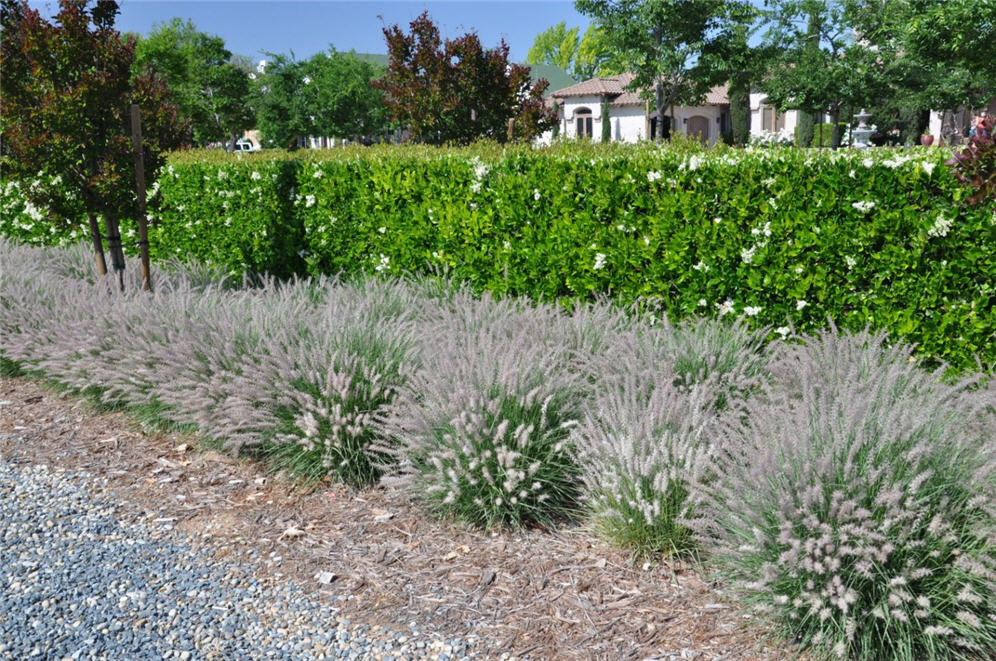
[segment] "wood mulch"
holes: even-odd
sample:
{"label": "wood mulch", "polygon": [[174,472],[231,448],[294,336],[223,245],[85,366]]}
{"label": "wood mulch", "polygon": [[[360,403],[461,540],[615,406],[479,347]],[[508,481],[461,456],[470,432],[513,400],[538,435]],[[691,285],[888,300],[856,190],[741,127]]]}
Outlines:
{"label": "wood mulch", "polygon": [[690,567],[640,564],[581,527],[552,532],[481,533],[432,518],[413,505],[403,493],[376,488],[357,491],[335,484],[307,492],[256,464],[210,451],[198,451],[196,438],[145,431],[132,419],[121,413],[99,413],[85,400],[56,393],[27,378],[0,378],[0,457],[85,471],[106,478],[117,497],[158,519],[175,520],[176,528],[227,561],[255,565],[261,577],[295,582],[318,594],[353,595],[336,603],[344,616],[371,624],[407,628],[409,622],[449,636],[476,636],[485,655],[553,659],[783,659],[798,653],[777,643]]}

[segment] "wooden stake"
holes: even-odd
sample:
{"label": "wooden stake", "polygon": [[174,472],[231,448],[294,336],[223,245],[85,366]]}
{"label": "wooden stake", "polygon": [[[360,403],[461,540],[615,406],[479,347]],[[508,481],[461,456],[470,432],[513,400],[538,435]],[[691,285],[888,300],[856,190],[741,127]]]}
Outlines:
{"label": "wooden stake", "polygon": [[136,186],[138,205],[139,249],[140,254],[142,286],[144,291],[151,291],[152,287],[148,244],[148,228],[146,208],[146,191],[144,177],[144,156],[141,141],[141,130],[140,109],[137,104],[132,104],[130,109],[131,113],[131,124],[135,166]]}

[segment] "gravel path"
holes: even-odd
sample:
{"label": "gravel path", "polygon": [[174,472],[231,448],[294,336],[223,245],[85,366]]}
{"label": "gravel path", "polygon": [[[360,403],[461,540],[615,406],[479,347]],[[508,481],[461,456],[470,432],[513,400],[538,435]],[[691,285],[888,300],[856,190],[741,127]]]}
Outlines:
{"label": "gravel path", "polygon": [[318,597],[292,585],[254,577],[250,568],[218,562],[190,545],[167,521],[145,518],[135,508],[116,505],[104,482],[86,474],[0,460],[0,659],[309,659],[313,658],[378,659],[430,658],[444,660],[474,657],[475,638],[447,639],[421,633],[414,622],[402,630],[371,627],[338,616],[337,602],[349,597]]}

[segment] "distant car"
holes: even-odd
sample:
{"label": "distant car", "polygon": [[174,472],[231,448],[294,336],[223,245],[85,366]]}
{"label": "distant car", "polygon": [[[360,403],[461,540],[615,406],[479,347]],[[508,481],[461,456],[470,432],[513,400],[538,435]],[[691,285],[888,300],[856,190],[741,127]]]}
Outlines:
{"label": "distant car", "polygon": [[231,151],[242,152],[249,152],[260,151],[261,148],[250,141],[245,139],[239,139],[234,144]]}

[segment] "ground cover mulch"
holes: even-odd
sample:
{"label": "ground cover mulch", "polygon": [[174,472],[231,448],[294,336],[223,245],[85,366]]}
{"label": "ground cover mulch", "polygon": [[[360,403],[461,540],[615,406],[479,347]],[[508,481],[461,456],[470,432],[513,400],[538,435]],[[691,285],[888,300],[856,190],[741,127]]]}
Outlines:
{"label": "ground cover mulch", "polygon": [[254,565],[260,575],[271,580],[291,580],[318,594],[351,596],[336,603],[341,615],[373,625],[403,628],[410,622],[448,636],[475,636],[482,641],[476,648],[492,658],[581,659],[784,659],[798,653],[771,640],[755,622],[704,580],[692,567],[637,562],[582,527],[553,532],[483,533],[431,518],[397,491],[374,488],[358,491],[334,484],[306,490],[252,462],[197,448],[197,439],[182,434],[146,431],[125,414],[97,412],[88,400],[57,393],[32,379],[0,377],[0,457],[86,471],[105,478],[121,501],[135,505],[151,519],[167,520],[220,559]]}

